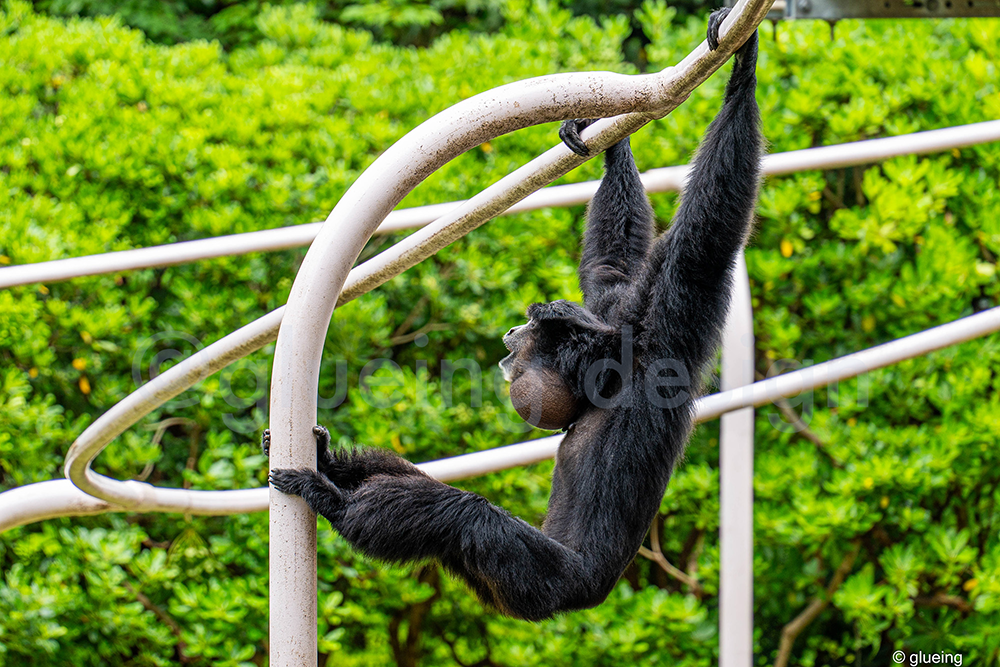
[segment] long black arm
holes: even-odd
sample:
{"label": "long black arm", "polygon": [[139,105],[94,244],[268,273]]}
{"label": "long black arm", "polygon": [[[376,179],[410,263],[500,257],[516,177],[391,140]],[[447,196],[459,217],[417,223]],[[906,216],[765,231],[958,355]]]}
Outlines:
{"label": "long black arm", "polygon": [[[762,146],[759,112],[755,97],[758,39],[756,31],[737,52],[722,108],[710,126],[697,153],[672,226],[652,247],[647,275],[636,288],[644,297],[645,311],[641,318],[640,346],[655,355],[667,354],[688,364],[694,376],[714,352],[728,309],[733,265],[748,236],[760,179],[760,161]],[[719,11],[711,16],[709,29],[710,43],[719,25],[727,12]]]}
{"label": "long black arm", "polygon": [[[646,263],[653,235],[653,213],[626,137],[605,152],[605,173],[598,190],[589,206],[581,260],[578,272],[586,309],[614,324],[616,310],[628,290],[641,273]],[[588,155],[589,151],[579,138],[579,131],[590,124],[592,120],[565,121],[559,132],[567,146],[579,154]]]}

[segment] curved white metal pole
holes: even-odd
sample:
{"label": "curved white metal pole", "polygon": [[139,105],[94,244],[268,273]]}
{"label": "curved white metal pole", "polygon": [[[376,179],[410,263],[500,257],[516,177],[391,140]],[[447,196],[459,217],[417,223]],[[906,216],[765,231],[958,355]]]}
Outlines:
{"label": "curved white metal pole", "polygon": [[205,348],[143,385],[103,414],[78,437],[66,455],[64,470],[67,477],[81,490],[95,497],[134,511],[174,511],[198,514],[215,514],[245,506],[247,490],[218,492],[163,488],[140,482],[124,482],[101,475],[89,469],[92,461],[111,441],[151,411],[203,379],[274,340],[283,313],[279,308]]}
{"label": "curved white metal pole", "polygon": [[[66,456],[65,474],[85,492],[114,504],[146,511],[158,510],[214,513],[224,509],[213,492],[158,488],[138,483],[125,484],[90,471],[92,460],[117,436],[149,412],[190,386],[235,360],[272,341],[283,314],[281,307],[262,318],[223,338],[151,381],[116,405],[81,434]],[[395,276],[516,202],[528,192],[561,175],[583,160],[560,146],[547,152],[462,205],[459,210],[407,241],[403,247],[380,255],[354,270],[339,306]],[[607,75],[609,89],[618,90],[628,78],[618,74],[593,73],[581,75],[560,75],[531,80],[537,94],[549,83],[565,95],[593,93],[598,80]],[[632,114],[622,118],[605,120],[587,129],[595,145],[610,145],[648,120],[647,116]],[[696,60],[687,69],[664,74],[681,92],[693,87],[710,72],[704,62]],[[573,108],[573,115],[594,116],[617,109],[612,100],[602,99],[596,105]],[[495,90],[466,102],[483,106],[476,113],[489,112]],[[512,121],[527,123],[527,105],[520,99],[510,103],[521,113]],[[733,49],[732,39],[724,38],[718,50],[707,55],[721,58],[726,48]],[[465,144],[476,145],[485,137],[466,137]],[[410,144],[422,141],[416,130],[408,136]],[[679,92],[668,98],[668,104],[677,105]],[[397,154],[408,146],[404,144],[390,153]],[[654,102],[646,100],[640,106],[654,107]],[[506,92],[521,84],[503,87]]]}
{"label": "curved white metal pole", "polygon": [[52,518],[71,516],[87,516],[116,511],[125,511],[126,509],[91,496],[79,490],[67,479],[38,482],[16,487],[0,493],[0,532],[16,527]]}
{"label": "curved white metal pole", "polygon": [[[532,124],[570,118],[605,116],[633,110],[627,117],[598,122],[588,134],[590,147],[602,150],[649,121],[672,110],[740,45],[765,16],[772,0],[750,0],[739,3],[724,25],[719,50],[710,52],[704,44],[676,68],[658,75],[634,77],[590,74],[540,78],[510,85],[473,97],[435,116],[405,136],[372,164],[340,200],[307,253],[294,282],[276,343],[270,401],[271,467],[316,467],[312,427],[315,423],[320,360],[334,308],[354,261],[375,229],[409,191],[440,166],[462,152],[496,136]],[[316,519],[302,499],[272,491],[270,509],[270,660],[275,667],[316,664]],[[510,193],[520,199],[583,161],[561,145],[556,148],[565,155],[555,161],[550,173],[522,183]],[[489,213],[499,214],[505,206]]]}
{"label": "curved white metal pole", "polygon": [[[92,459],[124,429],[163,403],[235,358],[231,353],[247,354],[274,340],[283,309],[279,309],[206,348],[198,359],[191,359],[161,375],[145,386],[143,392],[129,396],[109,414],[97,420],[75,443],[67,462],[70,475],[115,506],[132,503],[145,511],[181,511],[210,514],[261,510],[257,501],[243,505],[227,492],[218,492],[231,498],[221,504],[212,491],[165,489],[161,493],[149,485],[137,482],[119,482],[98,476],[89,484],[81,470],[70,462],[74,459]],[[1000,120],[966,126],[768,156],[764,158],[765,170],[771,173],[786,173],[796,170],[865,162],[895,154],[936,150],[990,140],[1000,131]],[[393,257],[382,254],[351,272],[340,301],[356,297],[361,289],[381,283],[370,279],[376,274],[387,279],[408,268],[409,264],[396,263]],[[0,495],[0,530],[47,517],[40,507],[36,513],[15,499],[22,497],[9,491]],[[674,188],[687,168],[683,166],[648,171],[644,182],[649,189]],[[597,182],[550,188],[561,193],[546,204],[575,203],[591,197]],[[82,502],[72,490],[59,485],[60,493],[49,498],[54,505],[57,495],[66,505],[66,516],[75,515],[74,508]],[[539,444],[538,453],[522,458],[504,453],[502,460],[532,462],[551,457]],[[443,246],[444,236],[430,233],[424,241],[427,255]],[[464,222],[474,201],[462,202],[464,211],[454,211],[449,218],[454,225]],[[217,356],[228,360],[213,364],[204,372],[191,372],[192,368],[207,365]],[[505,184],[519,175],[512,174],[494,188],[502,193],[511,189]],[[546,170],[548,159],[543,157],[531,163],[533,169]],[[11,267],[1,273],[34,267]],[[249,332],[260,324],[265,332]],[[475,457],[489,457],[488,453],[480,452]],[[523,208],[527,200],[513,207]],[[25,517],[15,522],[14,515]],[[527,442],[523,447],[536,446]]]}
{"label": "curved white metal pole", "polygon": [[[278,250],[309,245],[314,239],[323,223],[318,222],[164,245],[0,268],[0,288],[40,282],[56,282],[84,276],[112,273],[136,269],[169,266],[193,261],[247,253]],[[766,175],[779,175],[814,169],[829,169],[875,162],[902,155],[930,153],[1000,140],[1000,120],[896,136],[767,155],[762,159],[762,172]],[[587,203],[599,187],[599,180],[544,188],[513,205],[502,214],[507,215],[543,208]],[[418,207],[394,210],[377,229],[375,234],[385,234],[424,226],[451,212],[466,201],[455,201]],[[654,193],[680,190],[689,168],[686,164],[649,170],[640,175],[648,192]]]}
{"label": "curved white metal pole", "polygon": [[[719,617],[720,667],[751,667],[753,659],[753,481],[754,459],[754,408],[748,407],[722,415],[720,429],[720,564]],[[725,391],[752,384],[755,380],[753,318],[750,285],[745,258],[741,253],[735,271],[731,309],[723,337],[721,371],[721,389]]]}

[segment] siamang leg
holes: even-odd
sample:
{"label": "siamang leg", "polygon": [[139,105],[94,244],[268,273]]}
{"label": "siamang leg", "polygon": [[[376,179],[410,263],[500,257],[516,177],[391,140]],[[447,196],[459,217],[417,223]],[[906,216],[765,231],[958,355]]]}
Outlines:
{"label": "siamang leg", "polygon": [[[421,474],[412,464],[405,460],[381,449],[360,447],[331,450],[329,446],[331,438],[327,428],[317,424],[313,429],[317,446],[317,470],[338,486],[348,490],[356,488],[369,477],[379,474],[398,476]],[[269,430],[265,430],[262,437],[262,449],[264,454],[269,456],[270,436]]]}
{"label": "siamang leg", "polygon": [[271,481],[277,490],[302,496],[313,510],[329,519],[332,526],[360,552],[377,559],[393,562],[411,562],[431,558],[438,559],[447,569],[464,578],[483,601],[512,616],[535,620],[548,617],[559,611],[589,607],[603,601],[617,577],[617,571],[611,576],[584,554],[574,552],[477,495],[448,486],[422,474],[406,477],[372,476],[353,491],[342,490],[314,470],[272,470]]}
{"label": "siamang leg", "polygon": [[339,449],[331,452],[329,461],[322,471],[334,484],[343,489],[352,490],[357,488],[371,477],[378,475],[393,477],[413,476],[423,474],[409,462],[382,449],[356,447],[348,449]]}

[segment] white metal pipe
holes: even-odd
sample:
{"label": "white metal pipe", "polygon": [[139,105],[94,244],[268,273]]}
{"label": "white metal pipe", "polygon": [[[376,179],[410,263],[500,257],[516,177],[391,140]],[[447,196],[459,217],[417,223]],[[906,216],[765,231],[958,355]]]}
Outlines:
{"label": "white metal pipe", "polygon": [[[729,390],[698,399],[695,421],[704,422],[720,416],[725,410],[764,405],[778,399],[813,389],[1000,330],[1000,307],[860,352],[743,387]],[[109,502],[102,511],[101,501],[87,502],[88,496],[64,479],[22,486],[0,493],[0,532],[16,526],[56,517],[89,515],[103,511],[125,511],[130,509]],[[441,481],[456,481],[553,458],[562,436],[552,436],[503,447],[460,455],[417,465]],[[231,514],[267,510],[267,487],[247,490],[239,505],[231,503],[210,513],[199,505],[183,511],[202,514]],[[224,491],[186,491],[191,494],[231,493]],[[170,511],[151,506],[144,511]],[[145,484],[138,482],[117,482],[132,485]],[[859,360],[858,355],[872,354]],[[42,505],[38,499],[49,499]]]}
{"label": "white metal pipe", "polygon": [[418,467],[431,476],[445,482],[471,478],[492,472],[535,463],[554,458],[563,435],[556,435],[515,444],[419,464]]}
{"label": "white metal pipe", "polygon": [[[780,398],[789,397],[947,347],[980,337],[1000,330],[1000,306],[992,309],[862,351],[752,384],[727,390],[697,399],[694,420],[699,424],[717,418],[727,412],[769,404]],[[466,454],[438,461],[435,471],[439,474],[454,466],[470,477],[537,462],[542,459],[545,452],[555,452],[558,442],[553,441],[562,435],[479,452]],[[492,467],[496,462],[503,467]]]}
{"label": "white metal pipe", "polygon": [[16,527],[52,518],[71,516],[86,516],[125,510],[120,507],[86,494],[78,489],[67,479],[38,482],[16,487],[0,493],[0,532]]}
{"label": "white metal pipe", "polygon": [[749,406],[758,406],[771,403],[778,399],[792,396],[856,376],[1000,330],[1000,306],[989,310],[833,360],[741,387],[702,398],[698,402],[696,419],[700,422],[716,418],[727,412]]}
{"label": "white metal pipe", "polygon": [[[741,0],[723,26],[718,50],[712,52],[703,43],[683,63],[661,74],[630,77],[605,73],[543,77],[501,87],[452,106],[416,128],[385,152],[358,178],[332,211],[306,255],[293,283],[275,348],[270,399],[271,463],[272,467],[316,468],[313,427],[316,422],[320,361],[334,309],[351,267],[373,232],[403,197],[431,173],[459,154],[498,135],[538,123],[582,117],[602,117],[629,112],[627,116],[596,123],[587,134],[589,146],[600,151],[677,106],[735,50],[764,18],[772,0]],[[272,490],[270,508],[270,661],[276,667],[315,664],[317,630],[315,517],[302,499]],[[584,161],[562,144],[548,153],[557,156],[549,169],[529,175],[509,189],[507,201],[481,209],[480,221],[493,216]]]}
{"label": "white metal pipe", "polygon": [[[268,487],[234,491],[211,491],[167,489],[136,481],[115,482],[134,489],[135,497],[146,499],[142,506],[127,507],[102,500],[82,491],[67,478],[28,484],[0,493],[0,533],[15,527],[57,517],[85,516],[111,512],[140,511],[180,512],[216,516],[267,511],[269,503]],[[551,436],[509,446],[418,464],[426,473],[445,482],[456,481],[553,458],[561,436]]]}
{"label": "white metal pipe", "polygon": [[763,164],[764,173],[768,175],[784,175],[808,170],[831,169],[872,163],[903,155],[932,153],[1000,140],[1000,119],[977,123],[910,134],[808,149],[776,154],[765,157]]}
{"label": "white metal pipe", "polygon": [[[722,415],[720,427],[720,528],[719,625],[720,667],[751,667],[753,660],[753,492],[754,458],[754,408],[748,407]],[[732,304],[722,343],[721,389],[725,391],[753,384],[755,371],[753,321],[750,285],[745,258],[741,254],[735,273]]]}
{"label": "white metal pipe", "polygon": [[0,268],[0,289],[22,284],[58,282],[80,277],[175,265],[206,259],[264,251],[270,251],[305,246],[311,243],[322,223],[311,223],[285,227],[135,249]]}
{"label": "white metal pipe", "polygon": [[77,487],[90,495],[135,511],[178,511],[192,513],[214,513],[218,510],[242,507],[243,496],[231,491],[229,496],[215,496],[217,492],[161,488],[138,482],[121,482],[96,473],[90,467],[93,460],[111,441],[151,411],[208,376],[274,340],[281,313],[279,309],[251,323],[191,356],[140,387],[95,420],[75,441],[65,457],[64,473]]}
{"label": "white metal pipe", "polygon": [[[317,222],[172,244],[0,268],[0,289],[24,284],[57,282],[79,277],[166,266],[219,257],[307,246],[312,242],[323,223]],[[902,155],[931,153],[1000,140],[1000,121],[988,121],[969,125],[769,155],[763,159],[762,170],[765,175],[780,175],[815,169],[831,169],[875,162]],[[502,216],[545,208],[588,203],[599,186],[599,180],[549,187],[534,193],[502,212]],[[455,201],[419,207],[394,210],[376,230],[375,234],[385,234],[424,226],[455,210],[466,201]],[[688,169],[687,165],[651,169],[640,176],[648,192],[654,193],[680,190]]]}
{"label": "white metal pipe", "polygon": [[95,498],[81,490],[68,479],[58,479],[23,485],[0,493],[0,533],[19,526],[57,517],[87,516],[111,512],[178,512],[202,515],[219,516],[267,510],[267,488],[213,491],[194,491],[155,487],[147,483],[135,481],[115,482],[131,490],[146,502],[126,507]]}

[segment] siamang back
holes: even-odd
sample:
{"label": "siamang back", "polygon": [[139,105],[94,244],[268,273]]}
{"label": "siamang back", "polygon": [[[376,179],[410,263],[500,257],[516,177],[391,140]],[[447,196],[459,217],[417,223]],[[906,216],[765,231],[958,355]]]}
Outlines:
{"label": "siamang back", "polygon": [[[653,215],[626,139],[607,150],[605,176],[590,207],[579,274],[585,305],[562,301],[530,306],[527,324],[512,329],[503,339],[512,354],[500,362],[519,415],[538,427],[567,430],[557,454],[547,517],[541,531],[476,495],[440,483],[397,456],[379,449],[329,450],[327,430],[317,426],[318,471],[275,469],[269,479],[278,491],[300,495],[360,552],[393,563],[435,558],[470,585],[484,602],[511,616],[537,621],[562,611],[593,607],[604,600],[639,548],[690,434],[699,379],[716,352],[727,313],[734,265],[747,237],[758,190],[761,141],[756,94],[757,33],[738,50],[722,108],[702,141],[671,229],[654,241]],[[559,132],[573,151],[589,154],[578,133],[590,121],[570,121]],[[718,28],[728,9],[711,15],[707,34],[711,48],[717,48]]]}

